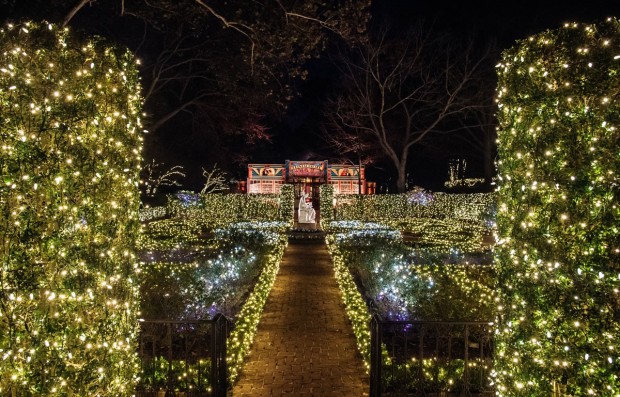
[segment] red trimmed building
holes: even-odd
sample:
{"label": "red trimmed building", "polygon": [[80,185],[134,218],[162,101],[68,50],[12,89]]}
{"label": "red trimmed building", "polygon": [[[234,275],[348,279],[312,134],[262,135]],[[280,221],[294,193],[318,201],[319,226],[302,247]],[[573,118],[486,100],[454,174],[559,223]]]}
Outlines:
{"label": "red trimmed building", "polygon": [[325,184],[334,185],[334,194],[374,194],[375,186],[374,182],[366,182],[364,166],[359,166],[344,164],[328,164],[328,160],[320,161],[287,161],[283,164],[248,164],[247,193],[260,194],[280,193],[281,184],[287,183],[295,185],[295,195],[299,196],[302,190],[306,192],[312,197],[318,198],[319,186]]}

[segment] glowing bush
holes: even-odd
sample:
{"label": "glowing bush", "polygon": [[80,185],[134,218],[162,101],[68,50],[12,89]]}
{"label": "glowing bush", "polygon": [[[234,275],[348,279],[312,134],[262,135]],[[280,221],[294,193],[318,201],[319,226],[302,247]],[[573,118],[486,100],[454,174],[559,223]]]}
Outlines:
{"label": "glowing bush", "polygon": [[405,218],[425,218],[448,219],[458,219],[476,221],[481,221],[491,217],[494,211],[496,196],[488,193],[466,194],[453,194],[424,192],[417,190],[405,194],[383,195],[342,195],[336,196],[335,213],[334,220],[357,220],[390,222],[391,221],[399,221]]}
{"label": "glowing bush", "polygon": [[333,216],[334,186],[330,184],[320,185],[319,197],[319,205],[320,203],[319,214],[320,218],[321,228],[328,229],[331,221],[333,220]]}
{"label": "glowing bush", "polygon": [[287,205],[285,189],[284,195],[260,194],[224,194],[218,193],[198,194],[182,192],[174,196],[170,195],[167,212],[175,219],[181,219],[204,229],[211,229],[221,227],[225,227],[231,223],[243,221],[274,221],[280,218]]}
{"label": "glowing bush", "polygon": [[499,67],[499,151],[500,159],[498,223],[500,243],[495,251],[501,297],[497,332],[496,377],[498,392],[502,396],[589,395],[620,395],[620,342],[620,298],[620,210],[617,205],[620,191],[619,123],[620,58],[618,51],[620,24],[614,18],[598,25],[568,24],[556,31],[547,31],[523,41],[505,53]]}
{"label": "glowing bush", "polygon": [[0,115],[0,173],[2,177],[0,188],[0,284],[0,394],[25,396],[54,395],[126,396],[132,394],[137,366],[135,350],[137,301],[136,262],[132,249],[138,229],[138,189],[141,141],[139,84],[133,58],[128,52],[111,47],[98,40],[78,42],[68,31],[48,24],[25,23],[0,29]]}
{"label": "glowing bush", "polygon": [[281,221],[287,222],[291,225],[293,224],[294,214],[294,186],[291,184],[285,184],[281,187],[279,212],[278,216]]}

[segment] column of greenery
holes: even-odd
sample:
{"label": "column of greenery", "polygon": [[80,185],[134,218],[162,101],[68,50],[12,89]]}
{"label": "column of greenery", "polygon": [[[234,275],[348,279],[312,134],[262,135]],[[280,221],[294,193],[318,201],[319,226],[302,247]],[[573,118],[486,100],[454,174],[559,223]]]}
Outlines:
{"label": "column of greenery", "polygon": [[294,186],[291,184],[283,184],[281,188],[280,199],[279,215],[279,219],[282,221],[288,222],[292,225],[294,221]]}
{"label": "column of greenery", "polygon": [[334,186],[330,184],[320,185],[319,197],[320,195],[320,220],[322,229],[328,229],[330,223],[334,218],[334,210],[333,206],[334,196]]}
{"label": "column of greenery", "polygon": [[0,32],[0,327],[0,396],[125,396],[132,395],[136,374],[137,261],[132,251],[138,228],[138,176],[141,159],[140,96],[135,59],[126,51],[112,47],[99,40],[77,40],[69,31],[47,23],[25,23],[5,26]]}
{"label": "column of greenery", "polygon": [[596,395],[601,396],[620,396],[620,208],[620,42],[620,23],[614,18],[597,25],[569,24],[558,30],[545,32],[522,41],[504,53],[498,68],[500,183],[499,224],[499,241],[496,251],[500,296],[495,375],[498,396]]}

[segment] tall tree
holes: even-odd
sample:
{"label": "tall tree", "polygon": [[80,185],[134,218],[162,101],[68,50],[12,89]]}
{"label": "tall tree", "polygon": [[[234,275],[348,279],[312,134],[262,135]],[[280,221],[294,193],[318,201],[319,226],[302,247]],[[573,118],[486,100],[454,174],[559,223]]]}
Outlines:
{"label": "tall tree", "polygon": [[342,141],[364,141],[371,147],[379,150],[395,168],[397,175],[397,190],[402,193],[406,187],[407,168],[413,146],[424,142],[430,135],[449,134],[463,128],[461,120],[474,120],[469,114],[480,106],[477,89],[488,52],[477,52],[472,40],[463,44],[456,40],[436,33],[420,24],[405,34],[384,29],[370,34],[369,39],[343,50],[337,62],[343,77],[342,89],[331,100],[326,110],[326,121],[341,126],[332,132]]}
{"label": "tall tree", "polygon": [[102,35],[128,46],[142,61],[141,71],[146,114],[145,127],[149,132],[145,144],[147,158],[157,158],[168,163],[180,163],[173,157],[181,153],[190,179],[199,175],[192,175],[192,161],[197,169],[207,161],[212,164],[216,162],[225,168],[232,157],[222,146],[235,145],[235,151],[243,151],[245,145],[268,138],[267,121],[279,117],[295,94],[295,83],[306,77],[305,63],[308,59],[320,56],[326,43],[333,37],[351,40],[362,34],[365,27],[369,0],[340,0],[327,3],[319,0],[300,1],[290,0],[232,0],[225,2],[209,0],[139,0],[130,2],[123,0],[104,1],[90,0],[29,0],[22,2],[8,1],[4,7],[14,17],[46,18],[84,32]]}

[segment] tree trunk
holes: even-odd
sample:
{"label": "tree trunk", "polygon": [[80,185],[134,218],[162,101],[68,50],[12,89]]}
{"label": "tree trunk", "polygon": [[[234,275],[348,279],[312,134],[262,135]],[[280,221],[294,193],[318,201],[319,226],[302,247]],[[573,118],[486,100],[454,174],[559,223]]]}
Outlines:
{"label": "tree trunk", "polygon": [[407,177],[406,170],[406,162],[402,162],[398,165],[397,170],[398,173],[396,189],[397,187],[397,193],[405,193],[406,191],[406,175]]}

